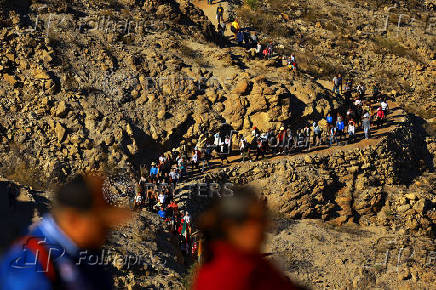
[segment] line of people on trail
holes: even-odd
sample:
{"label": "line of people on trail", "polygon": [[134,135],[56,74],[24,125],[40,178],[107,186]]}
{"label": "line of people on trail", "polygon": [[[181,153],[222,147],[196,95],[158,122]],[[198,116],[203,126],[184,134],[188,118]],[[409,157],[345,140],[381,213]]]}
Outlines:
{"label": "line of people on trail", "polygon": [[[296,153],[310,149],[315,146],[326,145],[350,144],[356,142],[356,134],[361,128],[367,140],[371,135],[372,122],[379,128],[385,124],[389,111],[388,104],[379,91],[371,97],[366,96],[362,83],[354,90],[352,81],[348,80],[345,88],[342,92],[340,74],[333,81],[333,91],[341,93],[350,92],[350,100],[355,93],[354,101],[346,100],[347,112],[331,112],[323,119],[293,131],[285,125],[278,130],[270,130],[262,132],[254,126],[248,137],[233,130],[229,125],[224,123],[215,134],[202,130],[195,146],[182,140],[179,151],[174,150],[158,157],[157,162],[152,162],[150,168],[141,168],[141,178],[137,185],[134,201],[135,208],[144,207],[151,211],[156,212],[167,224],[171,232],[178,234],[181,246],[186,254],[191,253],[192,246],[190,235],[192,231],[190,214],[179,211],[178,206],[174,200],[174,191],[177,184],[197,172],[203,172],[210,167],[210,160],[214,157],[221,159],[221,166],[233,154],[234,140],[238,143],[242,161],[251,160],[253,155],[255,161],[264,158],[267,154],[282,155]],[[372,106],[371,102],[375,97],[379,98],[379,105]],[[378,108],[373,112],[373,107]],[[187,172],[190,165],[191,170]]]}
{"label": "line of people on trail", "polygon": [[[274,44],[271,42],[265,43],[261,43],[255,31],[252,31],[247,28],[242,28],[240,24],[238,19],[235,19],[230,26],[231,31],[238,46],[243,47],[247,50],[247,54],[248,58],[252,60],[257,59],[269,59],[273,58],[274,52]],[[224,47],[227,41],[226,36],[225,38],[226,24],[223,17],[224,11],[220,3],[217,9],[217,13],[216,17],[218,21],[217,27],[217,31],[219,36],[218,42],[220,47]],[[289,56],[285,56],[276,60],[281,61],[286,61],[286,64],[290,71],[290,72],[294,73],[298,72],[296,59],[294,53]]]}
{"label": "line of people on trail", "polygon": [[304,128],[293,131],[289,128],[281,127],[279,131],[272,130],[262,133],[254,126],[250,137],[244,137],[241,133],[238,137],[239,145],[239,150],[243,161],[247,159],[251,160],[251,153],[255,153],[255,161],[269,153],[279,155],[306,150],[310,150],[312,146],[326,145],[331,146],[335,144],[350,144],[356,142],[356,134],[361,127],[363,131],[366,139],[370,138],[372,120],[379,129],[386,121],[389,110],[388,103],[383,99],[373,115],[370,102],[361,100],[359,95],[355,101],[348,109],[344,116],[339,112],[336,114],[328,113],[325,119],[318,122],[313,122],[311,126],[308,123]]}
{"label": "line of people on trail", "polygon": [[[166,156],[160,155],[157,162],[152,162],[149,168],[141,167],[141,176],[135,187],[135,194],[133,204],[134,209],[140,209],[144,208],[151,212],[157,213],[166,226],[169,231],[177,237],[181,251],[186,256],[191,255],[194,244],[191,237],[192,231],[192,219],[188,211],[179,210],[179,206],[175,200],[176,185],[181,181],[185,179],[187,175],[187,158],[185,153],[173,151],[172,153]],[[194,151],[193,156],[196,156]]]}

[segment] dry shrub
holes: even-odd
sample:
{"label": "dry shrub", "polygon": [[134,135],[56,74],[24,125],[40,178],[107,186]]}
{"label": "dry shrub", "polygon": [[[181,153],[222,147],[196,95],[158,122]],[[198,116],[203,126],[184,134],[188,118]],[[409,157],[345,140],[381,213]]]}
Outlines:
{"label": "dry shrub", "polygon": [[298,63],[300,70],[301,70],[315,77],[320,78],[330,78],[335,75],[344,71],[343,67],[341,65],[337,65],[315,56],[313,53],[306,53],[298,56]]}
{"label": "dry shrub", "polygon": [[420,58],[416,51],[402,46],[397,40],[392,39],[380,36],[378,36],[373,40],[375,45],[374,53],[379,54],[392,54],[401,57],[407,58],[412,60],[418,63],[422,63]]}
{"label": "dry shrub", "polygon": [[8,179],[13,180],[21,184],[25,185],[30,186],[34,189],[39,190],[45,189],[47,185],[46,179],[41,168],[35,165],[35,161],[28,157],[28,153],[22,151],[20,145],[12,144],[9,146],[10,150],[10,154],[8,160],[3,160],[1,169],[1,174],[5,176]]}
{"label": "dry shrub", "polygon": [[272,37],[288,37],[292,35],[291,30],[279,21],[279,17],[273,13],[266,11],[252,10],[247,7],[241,7],[237,13],[239,18],[248,26],[253,28],[257,31],[261,32],[268,35]]}

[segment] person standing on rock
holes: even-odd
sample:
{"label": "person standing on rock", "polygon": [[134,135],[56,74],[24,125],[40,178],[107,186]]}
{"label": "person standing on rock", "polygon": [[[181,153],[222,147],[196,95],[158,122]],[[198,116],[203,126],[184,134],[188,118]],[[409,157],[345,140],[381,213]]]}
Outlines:
{"label": "person standing on rock", "polygon": [[333,78],[333,89],[332,91],[338,95],[340,95],[342,92],[342,78],[341,74],[339,74]]}
{"label": "person standing on rock", "polygon": [[224,9],[220,3],[219,6],[217,8],[216,14],[216,18],[218,22],[219,26],[221,23],[222,22],[224,22],[224,18],[223,17],[224,13]]}
{"label": "person standing on rock", "polygon": [[36,225],[4,255],[0,263],[0,288],[11,290],[34,289],[42,290],[61,289],[113,289],[113,282],[111,276],[103,267],[103,261],[94,262],[95,258],[99,259],[105,253],[100,251],[111,229],[127,221],[131,215],[130,209],[116,208],[109,204],[103,192],[104,179],[97,176],[75,175],[55,192],[54,206],[51,214],[47,215]]}

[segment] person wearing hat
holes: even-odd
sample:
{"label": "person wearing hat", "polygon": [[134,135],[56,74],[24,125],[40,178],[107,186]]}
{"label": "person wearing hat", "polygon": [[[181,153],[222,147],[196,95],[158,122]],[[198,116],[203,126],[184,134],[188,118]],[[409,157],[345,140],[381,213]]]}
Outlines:
{"label": "person wearing hat", "polygon": [[115,226],[126,222],[131,216],[130,210],[123,208],[116,208],[107,203],[103,191],[104,178],[98,176],[76,175],[55,191],[54,203],[52,213],[46,216],[29,231],[27,235],[14,244],[3,257],[0,263],[0,273],[1,289],[36,289],[40,290],[51,289],[112,289],[113,283],[111,276],[103,269],[103,263],[94,263],[96,255],[104,243],[111,229]]}
{"label": "person wearing hat", "polygon": [[150,178],[153,180],[157,180],[158,175],[159,173],[159,169],[156,165],[156,162],[152,162],[151,165],[150,174]]}

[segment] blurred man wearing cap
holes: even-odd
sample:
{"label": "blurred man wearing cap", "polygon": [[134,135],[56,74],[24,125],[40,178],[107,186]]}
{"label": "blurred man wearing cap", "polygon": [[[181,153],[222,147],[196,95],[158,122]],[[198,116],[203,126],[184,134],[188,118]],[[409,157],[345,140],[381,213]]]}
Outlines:
{"label": "blurred man wearing cap", "polygon": [[115,208],[107,203],[103,194],[103,177],[78,175],[73,177],[56,191],[52,214],[46,216],[30,230],[27,236],[15,243],[2,259],[0,265],[0,289],[85,289],[112,289],[112,280],[109,274],[104,271],[101,263],[89,263],[84,254],[96,253],[104,243],[111,228],[126,221],[131,214],[127,209]]}

